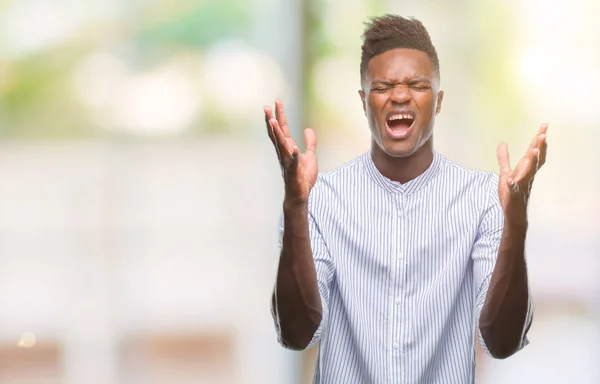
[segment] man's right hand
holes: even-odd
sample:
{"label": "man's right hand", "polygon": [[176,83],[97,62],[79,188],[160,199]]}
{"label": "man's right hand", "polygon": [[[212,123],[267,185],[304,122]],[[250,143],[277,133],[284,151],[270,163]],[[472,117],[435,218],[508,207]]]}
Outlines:
{"label": "man's right hand", "polygon": [[275,118],[269,105],[264,107],[266,127],[270,138],[274,145],[282,171],[282,175],[285,183],[285,204],[307,204],[310,191],[316,182],[318,171],[318,166],[316,154],[316,136],[313,130],[309,128],[304,130],[304,134],[306,146],[306,151],[302,154],[291,136],[281,101],[276,99],[275,104]]}
{"label": "man's right hand", "polygon": [[277,153],[285,184],[285,198],[283,203],[284,225],[281,250],[276,283],[272,299],[274,317],[278,323],[281,340],[287,347],[297,350],[305,349],[309,345],[323,318],[323,311],[316,269],[312,252],[308,213],[308,200],[310,191],[316,183],[318,172],[316,153],[316,139],[314,131],[308,128],[304,131],[306,151],[302,154],[291,136],[281,101],[276,99],[275,116],[268,105],[264,108],[267,131]]}

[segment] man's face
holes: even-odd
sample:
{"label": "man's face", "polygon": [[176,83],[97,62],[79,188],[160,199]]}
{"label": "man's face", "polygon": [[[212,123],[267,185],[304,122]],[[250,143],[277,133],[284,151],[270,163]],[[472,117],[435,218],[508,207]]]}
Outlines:
{"label": "man's face", "polygon": [[372,135],[373,142],[387,154],[393,157],[407,157],[412,155],[430,139],[432,134],[435,116],[440,111],[443,95],[443,91],[438,91],[439,85],[439,76],[435,71],[427,54],[421,51],[410,49],[392,49],[374,57],[370,60],[367,71],[363,80],[363,90],[359,91]]}

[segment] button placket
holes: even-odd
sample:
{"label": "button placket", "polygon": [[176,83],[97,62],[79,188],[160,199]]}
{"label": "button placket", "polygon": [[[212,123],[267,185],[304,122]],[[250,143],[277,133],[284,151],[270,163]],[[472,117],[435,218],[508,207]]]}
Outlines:
{"label": "button placket", "polygon": [[[403,193],[398,196],[398,214],[399,230],[397,235],[400,240],[396,255],[398,268],[397,269],[398,277],[397,294],[395,300],[396,312],[398,315],[398,320],[396,328],[397,331],[395,335],[394,345],[397,359],[401,359],[404,349],[404,341],[406,321],[406,315],[404,301],[404,290],[406,282],[404,281],[405,273],[405,259],[406,239],[405,235],[406,215],[406,197]],[[399,361],[400,373],[401,378],[404,374],[402,367],[404,365]]]}
{"label": "button placket", "polygon": [[396,352],[400,349],[401,335],[401,325],[403,322],[403,317],[404,315],[401,310],[402,296],[401,298],[402,280],[402,251],[404,240],[402,234],[404,231],[404,222],[403,201],[402,194],[400,193],[396,195],[396,213],[398,226],[396,236],[397,241],[395,265],[396,277],[394,288],[394,312],[396,315],[395,317],[392,349],[397,360]]}

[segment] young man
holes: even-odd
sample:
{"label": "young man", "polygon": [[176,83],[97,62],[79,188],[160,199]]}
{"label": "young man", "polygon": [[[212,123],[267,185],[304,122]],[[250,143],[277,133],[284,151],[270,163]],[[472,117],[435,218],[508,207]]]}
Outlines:
{"label": "young man", "polygon": [[433,149],[432,133],[435,118],[442,108],[443,93],[439,88],[440,77],[437,53],[424,26],[417,20],[388,15],[372,20],[365,31],[361,63],[362,89],[359,93],[371,132],[372,150],[325,174],[318,174],[315,133],[305,129],[306,152],[301,154],[289,132],[281,102],[276,100],[275,117],[269,107],[264,108],[269,136],[274,143],[283,172],[285,193],[280,241],[281,253],[271,306],[280,343],[289,349],[302,350],[320,343],[314,383],[470,383],[474,382],[475,333],[478,326],[481,344],[492,357],[507,358],[525,346],[533,312],[524,252],[527,227],[527,206],[534,175],[545,161],[547,124],[542,125],[525,155],[512,170],[506,145],[502,144],[497,149],[500,175],[460,167]]}

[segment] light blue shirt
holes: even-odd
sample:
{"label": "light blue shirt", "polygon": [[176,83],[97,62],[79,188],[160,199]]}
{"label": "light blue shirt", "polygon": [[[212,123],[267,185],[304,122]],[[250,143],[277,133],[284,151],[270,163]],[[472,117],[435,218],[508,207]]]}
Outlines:
{"label": "light blue shirt", "polygon": [[[503,211],[498,198],[498,176],[493,173],[471,170],[457,165],[435,151],[431,166],[418,177],[404,184],[389,180],[378,171],[368,152],[329,172],[320,175],[309,196],[309,230],[323,308],[323,319],[308,348],[320,344],[313,383],[324,384],[367,383],[423,383],[457,384],[474,382],[476,329],[498,252],[503,226]],[[527,319],[523,332],[521,348],[528,344],[525,332],[532,320],[533,308],[530,295]],[[280,225],[280,247],[283,234],[283,221]],[[275,327],[279,335],[278,320],[274,313]],[[483,348],[487,352],[484,341],[479,337]]]}

